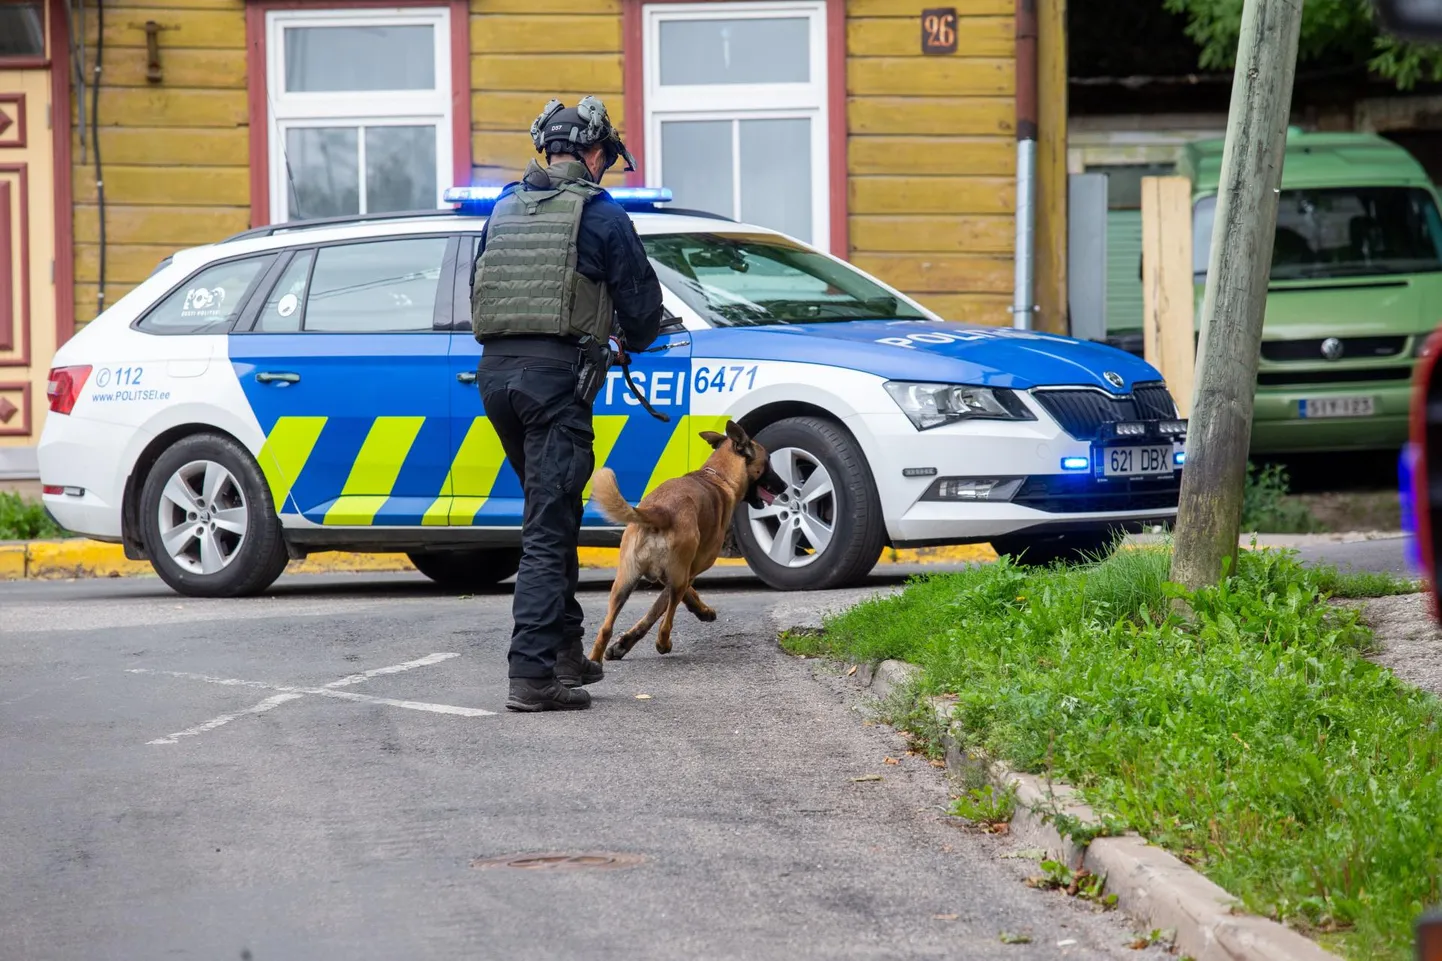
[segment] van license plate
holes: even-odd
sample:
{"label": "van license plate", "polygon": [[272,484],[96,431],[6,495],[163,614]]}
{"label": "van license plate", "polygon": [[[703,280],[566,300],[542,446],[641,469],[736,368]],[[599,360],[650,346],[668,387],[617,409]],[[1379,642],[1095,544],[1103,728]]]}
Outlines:
{"label": "van license plate", "polygon": [[1138,476],[1168,474],[1172,473],[1173,448],[1169,445],[1163,446],[1149,446],[1132,447],[1109,447],[1099,450],[1103,461],[1104,476]]}
{"label": "van license plate", "polygon": [[1303,399],[1299,401],[1299,416],[1306,419],[1325,418],[1343,418],[1372,416],[1375,412],[1374,398],[1369,396],[1341,396],[1332,397]]}

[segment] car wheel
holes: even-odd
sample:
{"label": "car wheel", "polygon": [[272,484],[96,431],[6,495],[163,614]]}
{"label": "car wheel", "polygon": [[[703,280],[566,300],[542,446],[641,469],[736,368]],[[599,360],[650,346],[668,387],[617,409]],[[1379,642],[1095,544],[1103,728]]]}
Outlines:
{"label": "car wheel", "polygon": [[1114,549],[1116,535],[1110,530],[1029,535],[1024,533],[996,538],[991,541],[992,548],[1000,555],[1009,555],[1017,563],[1034,566],[1047,566],[1058,560],[1068,563],[1085,563],[1108,557]]}
{"label": "car wheel", "polygon": [[750,567],[768,586],[784,590],[823,590],[851,584],[863,579],[876,565],[885,542],[885,528],[878,496],[867,463],[854,439],[840,426],[820,418],[800,417],[782,420],[759,431],[754,437],[769,452],[772,468],[787,483],[787,490],[762,510],[740,504],[732,521],[737,542]]}
{"label": "car wheel", "polygon": [[448,588],[471,590],[489,588],[515,574],[519,567],[521,552],[519,548],[485,549],[409,553],[408,557],[418,570],[438,584]]}
{"label": "car wheel", "polygon": [[230,437],[206,433],[184,437],[164,451],[151,468],[142,487],[140,506],[141,536],[152,565],[164,582],[181,594],[200,597],[233,597],[261,593],[281,575],[289,559],[267,482],[249,452]]}

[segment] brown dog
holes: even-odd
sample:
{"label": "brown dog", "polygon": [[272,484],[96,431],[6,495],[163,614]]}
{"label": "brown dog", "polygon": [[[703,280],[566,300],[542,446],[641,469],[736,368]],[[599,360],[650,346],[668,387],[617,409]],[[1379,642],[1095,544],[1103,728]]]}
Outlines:
{"label": "brown dog", "polygon": [[[770,469],[767,451],[734,422],[727,422],[725,436],[710,430],[699,433],[715,450],[700,469],[662,483],[634,508],[624,499],[609,468],[596,473],[592,493],[603,514],[615,523],[627,525],[621,540],[617,575],[610,593],[609,608],[590,655],[593,660],[622,658],[662,618],[655,647],[662,655],[671,652],[670,638],[677,605],[683,603],[700,621],[714,621],[716,612],[703,603],[692,586],[694,579],[713,565],[722,548],[736,506],[743,501],[759,509],[785,490],[785,483]],[[616,618],[641,580],[660,584],[662,592],[645,616],[608,649]]]}

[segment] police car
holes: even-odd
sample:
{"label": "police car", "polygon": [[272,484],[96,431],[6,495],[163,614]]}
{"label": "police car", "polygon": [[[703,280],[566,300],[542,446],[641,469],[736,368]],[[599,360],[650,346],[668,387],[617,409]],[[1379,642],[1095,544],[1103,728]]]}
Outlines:
{"label": "police car", "polygon": [[[447,192],[454,209],[289,223],[251,230],[212,245],[177,252],[58,351],[48,383],[49,414],[38,451],[45,506],[66,529],[123,545],[128,557],[148,559],[168,585],[187,595],[224,596],[263,592],[293,558],[329,550],[406,552],[419,570],[444,585],[471,589],[507,579],[518,567],[523,492],[479,403],[475,373],[480,350],[469,329],[469,282],[477,235],[499,189],[470,187]],[[761,580],[778,589],[826,589],[864,578],[885,548],[982,542],[1037,562],[1104,550],[1117,530],[1170,520],[1176,513],[1186,426],[1157,370],[1123,350],[1048,334],[951,324],[862,271],[782,234],[706,213],[674,209],[664,188],[618,188],[663,284],[666,318],[658,342],[633,357],[632,380],[666,422],[650,416],[613,368],[594,408],[596,464],[611,467],[632,503],[667,479],[699,467],[711,450],[697,435],[734,418],[765,445],[789,489],[767,507],[737,512],[733,542]],[[621,533],[588,504],[582,543],[615,545]]]}

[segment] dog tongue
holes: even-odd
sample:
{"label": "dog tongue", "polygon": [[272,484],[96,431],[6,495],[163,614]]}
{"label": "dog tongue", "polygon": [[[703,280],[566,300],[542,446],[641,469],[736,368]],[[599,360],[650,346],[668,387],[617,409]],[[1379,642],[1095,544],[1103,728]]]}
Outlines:
{"label": "dog tongue", "polygon": [[759,495],[765,504],[769,506],[774,502],[776,495],[763,487],[759,487],[757,488]]}

